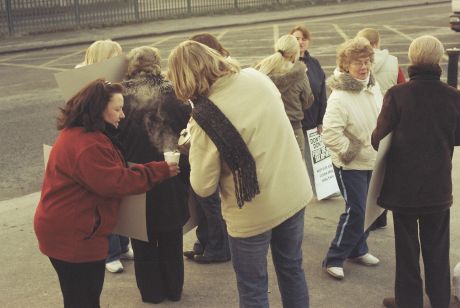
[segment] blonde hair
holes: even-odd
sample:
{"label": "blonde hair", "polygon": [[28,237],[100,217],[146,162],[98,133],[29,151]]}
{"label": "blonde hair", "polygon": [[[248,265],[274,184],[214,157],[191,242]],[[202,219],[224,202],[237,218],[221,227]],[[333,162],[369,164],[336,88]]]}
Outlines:
{"label": "blonde hair", "polygon": [[127,54],[128,66],[126,74],[127,78],[132,78],[139,75],[141,76],[148,75],[161,75],[161,59],[160,52],[157,48],[148,46],[142,46],[133,49]]}
{"label": "blonde hair", "polygon": [[227,60],[215,50],[205,45],[195,41],[188,40],[183,42],[171,51],[168,60],[168,65],[169,69],[167,75],[168,79],[173,83],[176,95],[180,99],[184,101],[189,99],[193,99],[201,95],[207,96],[213,83],[220,78],[227,75],[238,73],[240,69],[238,64],[230,60]]}
{"label": "blonde hair", "polygon": [[378,45],[380,41],[380,36],[379,31],[373,28],[364,28],[358,32],[356,36],[359,37],[363,37],[367,39],[373,47]]}
{"label": "blonde hair", "polygon": [[409,47],[408,54],[409,59],[411,63],[415,65],[420,64],[439,64],[440,61],[445,51],[442,43],[436,37],[429,35],[424,35],[413,40]]}
{"label": "blonde hair", "polygon": [[300,48],[297,40],[294,36],[289,34],[283,36],[278,39],[275,45],[275,53],[263,59],[255,68],[263,73],[268,75],[278,73],[283,73],[288,71],[292,68],[293,64],[299,57],[299,52]]}
{"label": "blonde hair", "polygon": [[372,64],[374,61],[374,51],[370,43],[366,38],[362,37],[356,37],[346,41],[340,45],[337,49],[336,61],[337,65],[341,72],[348,72],[349,67],[351,62],[360,58],[365,57],[369,57]]}
{"label": "blonde hair", "polygon": [[108,39],[106,40],[100,40],[96,41],[89,46],[86,51],[85,58],[83,62],[78,65],[83,66],[101,62],[103,61],[122,54],[122,49],[119,43]]}

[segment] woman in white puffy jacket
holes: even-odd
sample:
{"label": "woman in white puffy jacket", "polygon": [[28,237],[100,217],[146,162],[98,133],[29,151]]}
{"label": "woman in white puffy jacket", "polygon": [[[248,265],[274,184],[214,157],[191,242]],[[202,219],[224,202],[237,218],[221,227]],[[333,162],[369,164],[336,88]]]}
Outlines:
{"label": "woman in white puffy jacket", "polygon": [[344,278],[343,264],[346,259],[351,259],[363,265],[377,265],[380,261],[368,252],[368,247],[366,241],[368,233],[364,231],[365,207],[368,189],[376,154],[371,145],[370,138],[372,132],[376,125],[376,120],[382,106],[382,97],[380,89],[373,76],[371,70],[374,52],[368,40],[361,37],[357,37],[342,44],[337,50],[337,68],[334,73],[327,81],[327,85],[332,89],[323,122],[323,141],[330,151],[338,184],[345,201],[345,211],[340,217],[335,236],[323,262],[323,266],[329,275],[337,279]]}

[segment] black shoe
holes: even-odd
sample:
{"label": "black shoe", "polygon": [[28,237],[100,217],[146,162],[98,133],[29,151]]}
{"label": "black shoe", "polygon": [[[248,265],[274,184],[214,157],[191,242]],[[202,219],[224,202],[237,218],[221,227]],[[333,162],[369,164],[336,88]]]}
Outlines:
{"label": "black shoe", "polygon": [[221,259],[213,257],[202,255],[195,255],[193,260],[197,263],[204,264],[214,263],[225,262],[230,261],[230,258]]}
{"label": "black shoe", "polygon": [[190,250],[188,251],[184,251],[183,253],[183,257],[184,255],[187,259],[194,260],[195,255],[198,255],[198,253],[194,252],[196,251]]}

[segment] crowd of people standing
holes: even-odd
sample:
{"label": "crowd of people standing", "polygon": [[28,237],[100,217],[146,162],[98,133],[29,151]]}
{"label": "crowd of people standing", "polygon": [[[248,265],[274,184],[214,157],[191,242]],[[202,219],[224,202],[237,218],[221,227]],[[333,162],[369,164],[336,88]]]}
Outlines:
{"label": "crowd of people standing", "polygon": [[[308,51],[311,33],[301,24],[276,41],[273,53],[251,67],[242,68],[216,38],[208,33],[196,35],[181,43],[170,52],[166,76],[162,73],[160,51],[152,46],[140,46],[126,53],[127,71],[121,84],[98,79],[85,86],[61,108],[57,127],[60,133],[52,149],[34,222],[40,249],[50,260],[58,275],[65,307],[100,307],[99,299],[104,281],[104,269],[120,273],[108,264],[123,257],[134,258],[135,278],[143,302],[159,303],[165,300],[180,301],[184,283],[184,257],[198,263],[232,262],[236,278],[240,307],[269,307],[267,257],[270,249],[284,308],[304,308],[310,305],[302,251],[305,209],[316,193],[313,168],[306,130],[316,129],[330,153],[337,182],[345,204],[332,241],[323,261],[323,269],[334,279],[345,279],[344,262],[348,260],[367,266],[376,266],[380,260],[370,253],[366,240],[370,231],[386,226],[386,212],[366,231],[364,227],[367,194],[380,140],[392,132],[386,173],[378,205],[393,212],[395,230],[396,270],[395,296],[384,300],[386,307],[423,308],[423,290],[418,263],[421,246],[425,270],[426,291],[434,308],[448,308],[450,299],[449,240],[449,208],[452,204],[451,163],[453,147],[460,144],[460,91],[441,83],[439,62],[444,51],[441,41],[431,36],[423,36],[413,41],[409,49],[409,82],[405,80],[396,58],[381,48],[378,30],[366,28],[337,48],[337,68],[328,79],[319,62]],[[148,242],[113,235],[121,197],[146,191],[146,219]],[[118,43],[107,40],[105,45],[99,41],[89,47],[84,61],[78,67],[102,61],[123,53]],[[188,220],[190,199],[198,203],[199,218],[193,250],[183,251],[183,227]],[[191,136],[188,151],[181,154],[179,163],[165,162],[164,152],[176,148],[179,135],[185,128]],[[96,45],[105,47],[93,55]],[[332,90],[327,98],[326,87]],[[433,168],[423,168],[429,162]]]}

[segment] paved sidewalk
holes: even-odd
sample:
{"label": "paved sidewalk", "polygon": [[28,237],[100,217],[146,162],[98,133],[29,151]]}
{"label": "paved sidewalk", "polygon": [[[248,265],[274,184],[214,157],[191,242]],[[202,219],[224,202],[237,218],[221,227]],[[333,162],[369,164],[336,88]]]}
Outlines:
{"label": "paved sidewalk", "polygon": [[392,8],[417,6],[451,2],[447,0],[389,0],[361,1],[351,0],[340,4],[316,5],[289,10],[232,15],[221,15],[183,18],[168,20],[162,20],[139,24],[134,24],[107,28],[89,29],[74,31],[66,31],[50,33],[29,35],[30,36],[8,38],[0,40],[0,54],[6,54],[15,52],[82,44],[87,45],[97,40],[110,38],[114,40],[154,36],[184,32],[230,27],[240,25],[253,25],[258,23],[284,21],[298,19],[339,15],[343,13],[361,12]]}

